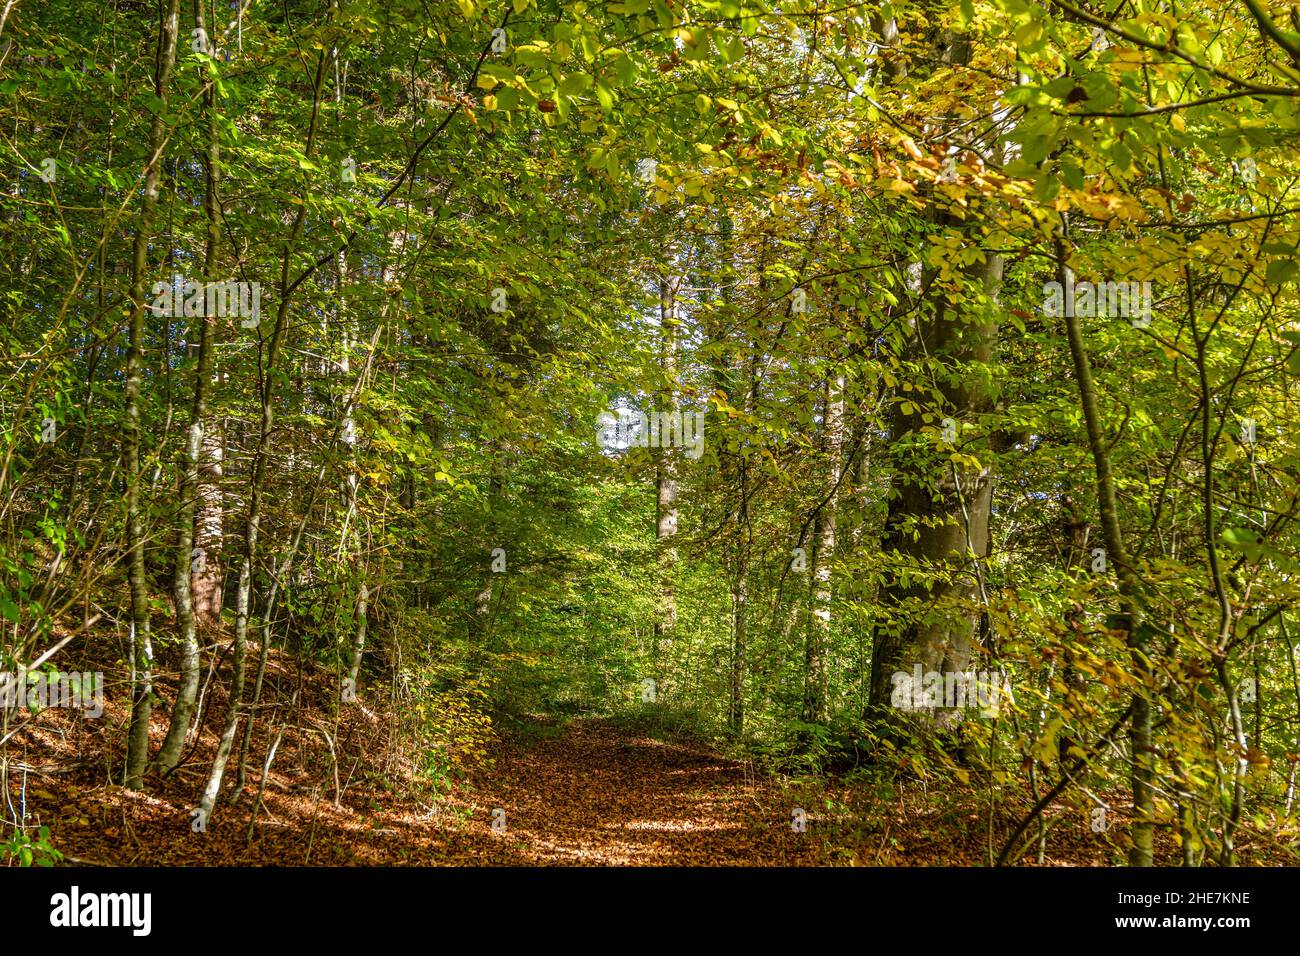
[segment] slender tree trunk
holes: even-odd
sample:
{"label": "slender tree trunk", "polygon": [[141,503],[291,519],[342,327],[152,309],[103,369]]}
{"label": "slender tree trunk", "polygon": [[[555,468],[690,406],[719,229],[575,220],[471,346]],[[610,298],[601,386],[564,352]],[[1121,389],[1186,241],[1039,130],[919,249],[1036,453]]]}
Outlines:
{"label": "slender tree trunk", "polygon": [[[728,710],[730,730],[738,736],[743,733],[745,716],[744,689],[747,661],[749,618],[748,612],[749,580],[753,541],[749,502],[750,495],[749,454],[748,443],[742,443],[738,479],[739,501],[737,519],[737,554],[732,596],[733,606],[733,650],[731,664],[729,704]],[[744,408],[747,415],[754,414],[758,399],[758,350],[755,344],[748,364]]]}
{"label": "slender tree trunk", "polygon": [[367,623],[369,592],[367,581],[363,578],[359,583],[355,602],[354,633],[348,670],[349,686],[355,688],[358,680],[360,668],[366,643],[368,627]]}
{"label": "slender tree trunk", "polygon": [[164,119],[169,98],[171,75],[174,66],[179,25],[179,0],[169,0],[160,13],[154,88],[161,103],[151,122],[148,149],[149,158],[140,212],[132,250],[129,337],[125,382],[125,408],[123,444],[127,484],[127,524],[128,576],[131,601],[133,680],[133,702],[129,729],[124,785],[130,789],[141,789],[148,761],[150,720],[152,705],[152,647],[141,494],[141,424],[140,395],[142,382],[145,294],[152,223],[158,200],[162,155],[167,133]]}
{"label": "slender tree trunk", "polygon": [[202,443],[198,474],[196,535],[194,543],[204,554],[203,570],[191,567],[191,589],[196,627],[200,635],[214,634],[219,630],[223,601],[222,553],[224,503],[222,486],[224,462],[224,425],[217,415],[207,415],[202,430]]}
{"label": "slender tree trunk", "polygon": [[748,628],[749,571],[752,533],[749,512],[748,463],[741,452],[739,486],[740,502],[738,508],[736,542],[736,564],[732,587],[733,639],[729,685],[728,722],[731,732],[736,735],[743,733],[745,716],[744,703],[744,689]]}
{"label": "slender tree trunk", "polygon": [[[229,701],[216,753],[201,795],[198,809],[200,822],[206,827],[219,796],[226,766],[233,750],[238,727],[245,680],[245,658],[255,563],[258,553],[262,500],[273,428],[278,362],[288,324],[289,305],[292,292],[290,274],[293,261],[293,250],[302,232],[306,217],[306,205],[300,204],[281,256],[279,294],[274,325],[266,355],[265,373],[261,391],[261,420],[249,486],[249,498],[246,515],[244,549],[240,563],[232,654],[232,674]],[[326,57],[323,52],[318,58],[314,89],[314,105],[304,153],[310,157],[313,152],[319,117],[320,98],[324,80]]]}
{"label": "slender tree trunk", "polygon": [[839,374],[829,376],[825,384],[823,422],[823,453],[827,462],[825,482],[826,496],[815,521],[811,567],[811,603],[805,647],[805,688],[801,718],[807,723],[824,723],[828,718],[827,653],[831,615],[831,566],[836,546],[837,516],[844,424],[844,376]]}
{"label": "slender tree trunk", "polygon": [[[344,488],[347,512],[352,516],[350,549],[352,553],[352,566],[358,583],[354,605],[354,628],[348,666],[348,686],[355,689],[366,644],[369,594],[359,507],[359,487],[357,455],[358,440],[352,402],[349,401],[344,411],[342,439],[346,447],[349,465]],[[352,343],[352,333],[343,307],[344,301],[340,294],[339,319],[344,338],[344,348],[339,371],[346,376],[350,370],[349,350]],[[340,289],[347,280],[346,256],[342,253],[339,258]],[[388,282],[389,272],[384,269],[383,281]]]}
{"label": "slender tree trunk", "polygon": [[[488,566],[480,580],[480,586],[474,597],[474,606],[469,622],[468,633],[476,654],[485,654],[492,635],[492,610],[498,595],[496,580],[503,572],[493,570],[496,557],[490,557]],[[505,573],[509,573],[512,557],[506,543],[500,540],[496,515],[504,497],[505,479],[504,474],[506,449],[502,440],[496,439],[490,443],[490,475],[488,487],[490,517],[489,522],[489,536],[491,549],[502,548],[505,552]]]}
{"label": "slender tree trunk", "polygon": [[[167,733],[156,759],[157,770],[166,773],[177,764],[194,715],[200,676],[200,653],[197,635],[192,576],[195,572],[194,532],[204,425],[207,413],[207,391],[211,373],[215,320],[206,308],[199,320],[199,351],[185,452],[180,465],[178,536],[173,586],[180,640],[180,674],[178,690]],[[219,280],[217,259],[220,242],[218,187],[220,176],[220,156],[217,125],[215,84],[210,76],[204,95],[204,104],[207,121],[206,185],[204,207],[207,229],[203,276],[205,285]],[[195,28],[205,29],[203,0],[194,0]],[[207,572],[207,552],[202,549],[197,565],[199,574]]]}
{"label": "slender tree trunk", "polygon": [[[659,554],[660,598],[659,612],[655,620],[652,654],[657,661],[660,644],[671,639],[676,624],[677,610],[674,578],[678,552],[673,544],[677,531],[677,504],[678,488],[674,456],[661,446],[655,453],[656,473],[656,539]],[[677,287],[674,279],[665,278],[660,280],[660,368],[666,384],[661,394],[665,406],[661,411],[676,415],[676,360],[678,321]]]}
{"label": "slender tree trunk", "polygon": [[[1147,671],[1145,642],[1142,637],[1142,608],[1137,596],[1137,579],[1123,539],[1111,464],[1089,361],[1078,317],[1071,314],[1074,309],[1066,309],[1065,322],[1090,449],[1094,460],[1101,528],[1109,565],[1114,566],[1118,579],[1121,604],[1121,628],[1126,632],[1134,666],[1145,682]],[[1151,707],[1143,686],[1136,692],[1130,727],[1131,777],[1134,807],[1129,860],[1131,866],[1152,866],[1154,819]],[[1064,242],[1058,238],[1056,245],[1059,279],[1063,289],[1074,280],[1066,264]]]}
{"label": "slender tree trunk", "polygon": [[[347,512],[352,517],[351,562],[357,582],[354,615],[355,624],[349,657],[347,687],[354,692],[356,687],[367,638],[367,621],[369,594],[359,507],[359,471],[357,461],[357,440],[353,402],[349,400],[344,410],[342,437],[347,448],[349,465],[344,490]],[[350,351],[354,338],[351,320],[347,314],[344,292],[348,280],[347,253],[343,250],[338,257],[338,321],[344,343],[339,370],[345,378],[350,372]],[[342,104],[343,85],[340,80],[338,48],[334,51],[336,102]],[[389,235],[389,250],[393,251],[400,247],[401,233]],[[380,279],[386,287],[392,276],[391,269],[385,265]],[[332,5],[337,7],[337,0],[332,0]]]}

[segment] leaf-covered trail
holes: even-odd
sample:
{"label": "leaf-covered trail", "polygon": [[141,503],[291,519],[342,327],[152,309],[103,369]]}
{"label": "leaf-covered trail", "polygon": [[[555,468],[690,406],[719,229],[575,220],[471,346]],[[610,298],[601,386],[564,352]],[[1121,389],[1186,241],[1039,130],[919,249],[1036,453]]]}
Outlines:
{"label": "leaf-covered trail", "polygon": [[[489,751],[493,762],[438,800],[416,784],[415,766],[383,760],[383,721],[351,714],[336,773],[325,749],[285,749],[270,776],[254,827],[249,823],[259,786],[250,779],[238,801],[227,794],[204,832],[193,828],[192,806],[203,755],[147,793],[103,782],[104,749],[57,787],[34,779],[27,793],[33,821],[51,827],[54,842],[71,864],[207,866],[218,865],[472,865],[785,865],[822,863],[822,846],[810,811],[808,833],[793,832],[790,814],[797,803],[778,780],[754,776],[745,765],[698,746],[659,741],[603,720],[578,720],[563,726],[535,724],[501,738]],[[32,764],[72,760],[70,735],[46,734]],[[254,752],[268,743],[260,726],[254,736]]]}
{"label": "leaf-covered trail", "polygon": [[[822,865],[852,863],[881,866],[965,863],[985,866],[1023,809],[1000,805],[992,822],[978,792],[887,786],[875,796],[825,780],[786,781],[753,773],[748,765],[700,745],[659,740],[608,720],[586,719],[560,725],[538,722],[502,736],[488,749],[492,764],[480,767],[466,783],[435,799],[410,761],[385,759],[383,720],[349,711],[335,766],[320,734],[302,735],[270,772],[255,824],[249,825],[260,782],[249,780],[238,800],[229,792],[205,831],[195,832],[192,811],[195,787],[207,755],[201,754],[149,793],[102,781],[109,737],[97,738],[98,752],[84,752],[75,780],[43,774],[43,767],[73,759],[71,734],[42,734],[28,754],[27,808],[34,824],[49,825],[55,845],[71,864],[205,866],[221,865],[538,866]],[[1092,865],[1119,860],[1121,848],[1088,831],[1085,817],[1056,806],[1047,815],[1079,818],[1053,830],[1046,865]],[[792,810],[806,809],[806,833],[792,829]],[[261,725],[254,736],[254,754],[269,745]]]}
{"label": "leaf-covered trail", "polygon": [[777,783],[754,778],[744,765],[706,750],[632,734],[603,721],[574,721],[556,735],[508,743],[475,796],[483,809],[476,815],[491,834],[491,810],[505,810],[505,831],[491,836],[500,843],[501,862],[609,865],[756,865],[818,863],[819,845],[811,833],[796,833],[791,826],[792,807]]}

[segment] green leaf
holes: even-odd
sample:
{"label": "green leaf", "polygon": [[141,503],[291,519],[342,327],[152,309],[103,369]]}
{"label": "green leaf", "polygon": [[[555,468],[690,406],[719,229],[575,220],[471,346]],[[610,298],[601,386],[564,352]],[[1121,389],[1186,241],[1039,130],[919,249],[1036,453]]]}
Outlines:
{"label": "green leaf", "polygon": [[590,75],[583,73],[574,73],[566,76],[559,84],[558,91],[560,95],[571,98],[580,96],[590,89],[593,81]]}
{"label": "green leaf", "polygon": [[625,86],[629,86],[635,83],[638,75],[638,69],[636,63],[620,49],[613,58],[613,67],[620,82]]}
{"label": "green leaf", "polygon": [[682,51],[685,59],[689,61],[701,61],[707,59],[712,55],[711,42],[711,32],[702,28],[686,31],[685,43]]}
{"label": "green leaf", "polygon": [[1281,259],[1270,262],[1266,271],[1266,280],[1269,284],[1281,286],[1292,280],[1300,269],[1300,263],[1293,259]]}
{"label": "green leaf", "polygon": [[1220,537],[1225,546],[1242,552],[1249,558],[1257,557],[1263,548],[1266,540],[1262,533],[1254,529],[1237,527],[1224,529]]}
{"label": "green leaf", "polygon": [[743,58],[745,51],[743,39],[740,35],[735,35],[726,41],[718,44],[719,55],[723,62],[728,63],[733,63],[738,61]]}
{"label": "green leaf", "polygon": [[515,88],[508,86],[502,86],[496,90],[496,108],[499,110],[510,110],[516,108],[519,104],[519,96],[518,92]]}

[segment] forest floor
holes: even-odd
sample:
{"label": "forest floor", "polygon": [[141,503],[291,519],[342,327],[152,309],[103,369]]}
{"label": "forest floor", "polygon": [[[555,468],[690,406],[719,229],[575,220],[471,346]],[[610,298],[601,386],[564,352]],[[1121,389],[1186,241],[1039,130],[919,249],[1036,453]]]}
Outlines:
{"label": "forest floor", "polygon": [[539,723],[495,746],[492,763],[439,799],[425,801],[386,783],[380,774],[355,768],[336,805],[333,779],[295,782],[291,761],[269,781],[251,841],[248,830],[256,783],[249,783],[239,804],[222,803],[203,834],[192,831],[189,805],[200,781],[191,773],[186,787],[162,780],[149,794],[89,781],[76,785],[29,773],[26,797],[31,820],[51,827],[53,843],[71,863],[114,865],[712,865],[815,864],[824,861],[821,839],[792,829],[790,799],[777,781],[755,777],[748,766],[700,747],[638,735],[605,720],[579,720],[563,725]]}
{"label": "forest floor", "polygon": [[[199,764],[180,778],[157,782],[150,794],[87,780],[75,786],[33,773],[27,783],[28,813],[52,830],[53,842],[72,863],[115,865],[817,865],[844,863],[875,865],[935,865],[982,862],[980,819],[975,810],[918,794],[875,808],[868,823],[855,826],[846,801],[851,791],[814,778],[794,781],[755,773],[751,764],[722,756],[702,745],[660,740],[609,720],[581,719],[562,724],[537,721],[498,742],[490,765],[435,801],[414,797],[381,769],[341,766],[338,803],[332,772],[311,781],[297,773],[299,760],[286,740],[279,768],[272,771],[251,840],[248,823],[258,788],[250,781],[239,804],[222,803],[204,833],[192,832],[189,805],[199,785]],[[1093,846],[1082,858],[1049,860],[1056,863],[1102,862]],[[792,827],[795,809],[805,810],[805,831]]]}
{"label": "forest floor", "polygon": [[[272,710],[259,720],[251,742],[247,779],[236,800],[228,789],[204,832],[195,832],[192,810],[211,758],[224,701],[213,681],[203,733],[177,771],[161,779],[151,774],[147,792],[126,790],[117,784],[130,700],[110,695],[103,719],[91,721],[62,710],[38,715],[9,748],[8,800],[31,827],[44,825],[67,863],[98,865],[867,865],[872,866],[987,865],[1026,807],[975,786],[876,777],[849,783],[831,777],[793,778],[761,773],[753,762],[725,757],[706,744],[662,737],[610,719],[533,719],[498,734],[484,763],[457,784],[435,791],[392,735],[394,717],[359,704],[337,711],[334,677],[322,672],[305,672],[273,652],[267,682],[277,684],[277,698],[299,701],[291,714]],[[1109,835],[1091,833],[1083,810],[1053,807],[1044,815],[1051,828],[1043,865],[1114,865],[1123,861],[1119,826]],[[279,735],[283,736],[252,821],[266,755]],[[162,704],[152,727],[155,751],[167,728]],[[1174,863],[1177,851],[1171,844],[1159,850]],[[1036,863],[1033,850],[1018,862]]]}

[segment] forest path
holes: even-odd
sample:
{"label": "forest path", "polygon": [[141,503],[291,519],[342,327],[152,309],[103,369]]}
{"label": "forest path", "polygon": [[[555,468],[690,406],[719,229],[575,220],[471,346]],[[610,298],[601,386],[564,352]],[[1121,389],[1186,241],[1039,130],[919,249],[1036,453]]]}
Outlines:
{"label": "forest path", "polygon": [[578,720],[545,737],[531,734],[505,744],[495,766],[478,785],[474,797],[481,808],[475,818],[491,833],[492,810],[505,810],[505,832],[491,834],[501,844],[493,862],[575,865],[765,865],[814,864],[820,861],[820,845],[811,833],[795,833],[791,825],[792,805],[778,782],[755,778],[745,765],[702,748],[657,740],[599,720]]}
{"label": "forest path", "polygon": [[[563,725],[540,720],[503,734],[489,750],[494,763],[477,769],[468,783],[437,799],[411,788],[410,769],[382,764],[382,721],[361,720],[340,739],[349,744],[336,774],[325,747],[283,750],[264,792],[264,806],[250,835],[249,820],[260,784],[251,778],[240,801],[223,800],[204,832],[193,829],[191,809],[204,760],[199,757],[150,791],[130,791],[102,779],[103,751],[84,765],[76,782],[32,783],[27,794],[32,820],[51,826],[54,842],[71,864],[128,865],[410,866],[813,865],[826,862],[826,843],[817,824],[816,797],[798,795],[787,781],[755,775],[747,763],[722,756],[706,746],[660,740],[605,719],[578,719]],[[795,807],[807,808],[807,832],[795,832],[790,824]],[[72,759],[70,735],[50,738]],[[260,725],[252,750],[256,754],[269,743]]]}
{"label": "forest path", "polygon": [[[269,779],[255,827],[248,825],[260,782],[250,779],[240,802],[225,799],[204,833],[193,830],[194,789],[206,762],[201,756],[146,793],[102,781],[108,750],[83,760],[77,779],[54,784],[34,775],[27,790],[27,808],[34,822],[51,827],[53,842],[71,864],[331,866],[538,866],[820,865],[853,862],[877,865],[987,864],[1001,839],[990,845],[987,815],[975,792],[937,804],[924,790],[898,788],[849,810],[855,794],[831,781],[757,776],[749,765],[700,744],[660,740],[612,721],[586,718],[559,725],[540,720],[503,734],[489,749],[493,764],[477,769],[466,783],[436,798],[412,776],[410,762],[386,764],[382,720],[359,720],[342,736],[345,756],[335,774],[326,745],[286,749]],[[1097,864],[1120,859],[1080,820],[1053,832],[1047,865]],[[55,734],[50,753],[32,754],[33,763],[45,764],[55,752],[71,763],[74,737]],[[996,823],[1000,835],[1019,818],[1003,808]],[[794,809],[806,809],[806,833],[791,827]],[[266,731],[259,727],[253,753],[267,747]]]}

